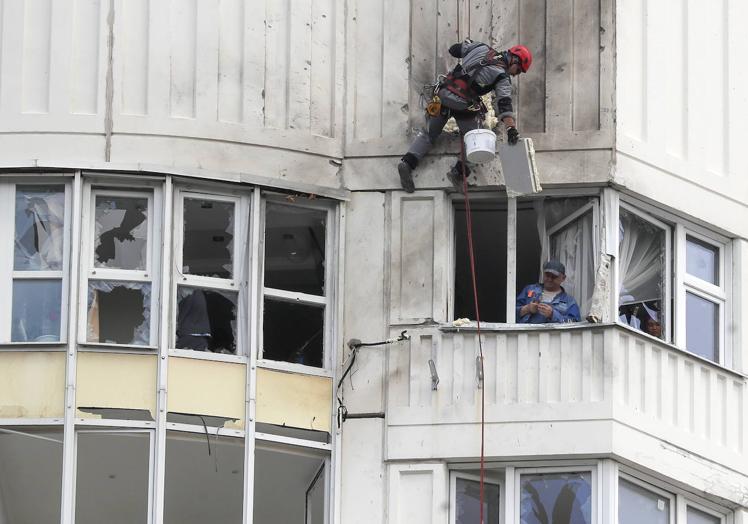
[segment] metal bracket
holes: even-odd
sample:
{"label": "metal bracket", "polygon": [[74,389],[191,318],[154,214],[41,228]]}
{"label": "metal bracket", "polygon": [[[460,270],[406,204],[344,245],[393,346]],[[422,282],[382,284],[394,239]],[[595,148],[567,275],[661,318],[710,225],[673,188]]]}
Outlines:
{"label": "metal bracket", "polygon": [[439,379],[438,373],[433,358],[428,361],[431,377],[431,389],[435,391],[438,389]]}
{"label": "metal bracket", "polygon": [[476,356],[476,375],[478,384],[477,385],[478,389],[483,389],[484,376],[483,365],[481,356]]}

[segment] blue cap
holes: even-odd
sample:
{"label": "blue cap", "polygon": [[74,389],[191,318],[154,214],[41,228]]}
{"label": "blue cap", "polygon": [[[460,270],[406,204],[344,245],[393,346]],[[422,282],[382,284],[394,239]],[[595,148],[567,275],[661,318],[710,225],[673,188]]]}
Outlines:
{"label": "blue cap", "polygon": [[565,275],[565,267],[559,260],[552,259],[548,261],[543,265],[543,272],[548,272],[558,276],[562,274]]}

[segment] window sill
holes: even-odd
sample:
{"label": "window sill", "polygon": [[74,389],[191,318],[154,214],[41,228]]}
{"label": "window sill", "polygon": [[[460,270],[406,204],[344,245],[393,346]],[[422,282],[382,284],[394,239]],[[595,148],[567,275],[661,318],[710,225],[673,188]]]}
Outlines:
{"label": "window sill", "polygon": [[106,353],[115,352],[119,353],[146,354],[157,353],[158,348],[154,346],[124,345],[117,344],[95,343],[86,342],[82,343],[78,343],[78,352],[101,352]]}
{"label": "window sill", "polygon": [[0,343],[0,351],[13,351],[36,352],[65,352],[67,348],[67,343],[63,341],[58,342],[18,342]]}
{"label": "window sill", "polygon": [[244,364],[248,364],[248,358],[243,355],[238,355],[215,353],[204,351],[200,351],[181,349],[170,349],[168,353],[170,357],[188,358],[200,360],[234,363]]}
{"label": "window sill", "polygon": [[332,378],[332,371],[324,368],[319,368],[298,364],[279,361],[262,360],[258,360],[257,365],[260,368],[278,371],[290,372],[300,374]]}

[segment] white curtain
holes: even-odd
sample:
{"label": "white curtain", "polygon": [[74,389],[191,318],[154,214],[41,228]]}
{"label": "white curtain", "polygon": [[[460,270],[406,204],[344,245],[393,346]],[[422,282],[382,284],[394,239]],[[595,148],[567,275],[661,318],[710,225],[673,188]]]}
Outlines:
{"label": "white curtain", "polygon": [[579,305],[583,318],[589,309],[594,289],[594,274],[595,270],[594,261],[593,216],[592,208],[590,210],[552,234],[550,238],[550,258],[557,259],[565,265],[566,271],[566,280],[563,285],[567,293],[573,296]]}
{"label": "white curtain", "polygon": [[663,262],[665,254],[665,231],[657,227],[625,209],[621,209],[619,224],[619,272],[621,276],[621,283],[619,305],[649,301],[661,300],[663,276]]}

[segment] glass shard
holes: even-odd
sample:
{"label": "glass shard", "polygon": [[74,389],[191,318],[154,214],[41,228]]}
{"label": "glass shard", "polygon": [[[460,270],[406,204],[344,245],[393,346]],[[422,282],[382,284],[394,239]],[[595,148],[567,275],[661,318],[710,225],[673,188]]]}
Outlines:
{"label": "glass shard", "polygon": [[182,273],[187,274],[229,279],[232,278],[233,270],[234,235],[234,204],[229,202],[184,198],[184,232]]}
{"label": "glass shard", "polygon": [[15,209],[15,236],[14,269],[18,271],[31,270],[57,271],[62,269],[64,234],[64,214],[65,196],[63,187],[29,186],[20,186],[16,188]]}
{"label": "glass shard", "polygon": [[560,522],[574,524],[591,524],[591,473],[587,472],[566,473],[522,474],[521,479],[520,522],[524,524],[548,524],[552,522]]}
{"label": "glass shard", "polygon": [[148,198],[110,196],[97,196],[95,212],[95,236],[94,267],[131,270],[145,270],[147,265],[148,221]]}

